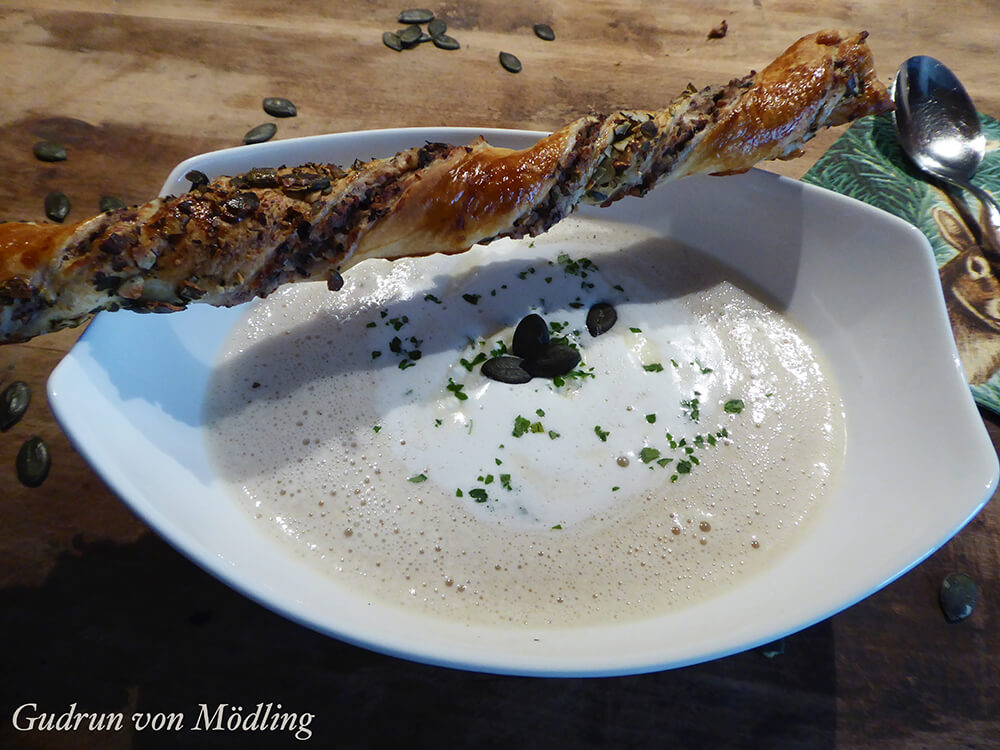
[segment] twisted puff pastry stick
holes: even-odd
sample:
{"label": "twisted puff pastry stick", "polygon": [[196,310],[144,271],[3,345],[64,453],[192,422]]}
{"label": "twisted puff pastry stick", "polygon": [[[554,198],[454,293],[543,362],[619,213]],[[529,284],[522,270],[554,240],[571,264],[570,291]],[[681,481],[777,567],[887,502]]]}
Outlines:
{"label": "twisted puff pastry stick", "polygon": [[256,169],[240,176],[193,182],[190,193],[105,213],[72,226],[26,223],[0,224],[0,342],[14,342],[84,322],[99,311],[171,312],[197,301],[228,307],[268,293],[288,281],[325,280],[333,291],[341,286],[340,270],[366,258],[461,252],[477,242],[542,233],[584,201],[606,205],[627,195],[643,195],[660,181],[697,173],[743,172],[760,160],[794,157],[818,129],[892,108],[886,89],[877,81],[864,32],[850,36],[827,30],[802,38],[765,69],[721,86],[687,90],[664,111],[621,111],[608,116],[586,115],[521,152],[491,147],[481,139],[467,147],[432,144],[342,170],[338,166],[311,164],[292,168]]}

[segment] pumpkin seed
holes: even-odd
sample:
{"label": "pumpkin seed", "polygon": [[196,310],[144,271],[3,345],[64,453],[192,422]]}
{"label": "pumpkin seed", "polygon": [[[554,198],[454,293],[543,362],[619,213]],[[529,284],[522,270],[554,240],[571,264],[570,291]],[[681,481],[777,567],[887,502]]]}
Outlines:
{"label": "pumpkin seed", "polygon": [[448,50],[456,50],[460,49],[460,43],[452,37],[446,34],[441,34],[436,36],[432,36],[432,40],[435,46],[441,49]]}
{"label": "pumpkin seed", "polygon": [[410,24],[423,24],[431,22],[434,18],[433,12],[427,9],[416,8],[402,11],[399,15],[397,19],[399,23]]}
{"label": "pumpkin seed", "polygon": [[396,34],[404,48],[409,48],[414,46],[418,43],[423,32],[422,31],[419,26],[409,26],[396,32]]}
{"label": "pumpkin seed", "polygon": [[432,38],[444,35],[447,30],[447,23],[442,19],[435,18],[435,19],[429,22],[427,28],[428,33]]}
{"label": "pumpkin seed", "polygon": [[262,106],[265,112],[274,117],[293,117],[297,115],[297,109],[293,102],[285,98],[279,97],[268,97],[263,99]]}
{"label": "pumpkin seed", "polygon": [[525,358],[532,358],[542,353],[550,342],[549,328],[544,319],[539,314],[529,314],[518,323],[513,334],[511,345],[511,351],[515,356]]}
{"label": "pumpkin seed", "polygon": [[126,207],[126,205],[121,199],[114,196],[101,196],[99,204],[99,210],[102,212],[106,212],[118,210]]}
{"label": "pumpkin seed", "polygon": [[942,583],[939,594],[939,602],[942,610],[947,620],[953,623],[964,619],[971,615],[978,601],[978,589],[973,579],[965,573],[952,573],[945,577]]}
{"label": "pumpkin seed", "polygon": [[657,124],[652,120],[645,120],[640,126],[640,131],[642,135],[648,138],[652,138],[656,136],[659,130]]}
{"label": "pumpkin seed", "polygon": [[502,67],[509,72],[514,73],[519,73],[522,69],[521,61],[513,54],[506,52],[500,52],[499,57],[499,61]]}
{"label": "pumpkin seed", "polygon": [[552,41],[556,38],[553,30],[548,24],[535,24],[532,29],[538,38],[547,41]]}
{"label": "pumpkin seed", "polygon": [[396,33],[387,31],[383,33],[382,38],[384,45],[396,51],[402,51],[403,47],[402,43]]}
{"label": "pumpkin seed", "polygon": [[601,335],[611,329],[617,321],[617,313],[615,309],[611,304],[604,302],[599,302],[591,307],[587,315],[586,322],[587,328],[590,334],[595,337]]}
{"label": "pumpkin seed", "polygon": [[198,170],[191,170],[185,174],[185,179],[191,183],[191,189],[193,190],[204,186],[209,183],[209,179],[206,174]]}
{"label": "pumpkin seed", "polygon": [[255,193],[251,192],[239,192],[225,201],[222,206],[222,218],[230,221],[237,222],[257,210],[259,206],[259,199]]}
{"label": "pumpkin seed", "polygon": [[581,356],[577,350],[565,344],[550,343],[542,353],[530,359],[524,360],[523,368],[532,375],[540,377],[551,378],[562,376],[567,374],[574,369],[581,360]]}
{"label": "pumpkin seed", "polygon": [[279,181],[275,168],[251,168],[243,177],[249,187],[264,188],[278,187]]}
{"label": "pumpkin seed", "polygon": [[264,123],[253,128],[246,133],[243,138],[243,143],[247,145],[255,144],[265,142],[271,139],[277,133],[277,126],[273,123]]}
{"label": "pumpkin seed", "polygon": [[63,192],[55,191],[48,194],[44,200],[44,207],[46,216],[51,220],[57,222],[63,222],[71,210],[71,204],[67,196]]}
{"label": "pumpkin seed", "polygon": [[40,141],[35,144],[33,148],[33,152],[36,158],[42,161],[49,162],[53,162],[62,161],[67,159],[67,150],[61,145],[53,142],[45,141]]}
{"label": "pumpkin seed", "polygon": [[24,381],[13,381],[0,394],[0,432],[6,431],[15,425],[21,418],[27,410],[31,397],[30,387]]}
{"label": "pumpkin seed", "polygon": [[507,356],[499,356],[487,360],[481,367],[481,373],[486,377],[496,381],[511,384],[521,384],[529,382],[533,376],[522,367],[523,360],[519,357]]}
{"label": "pumpkin seed", "polygon": [[37,487],[45,480],[48,475],[51,465],[51,459],[47,445],[38,435],[32,437],[23,443],[17,455],[15,463],[18,478],[22,484],[28,487]]}

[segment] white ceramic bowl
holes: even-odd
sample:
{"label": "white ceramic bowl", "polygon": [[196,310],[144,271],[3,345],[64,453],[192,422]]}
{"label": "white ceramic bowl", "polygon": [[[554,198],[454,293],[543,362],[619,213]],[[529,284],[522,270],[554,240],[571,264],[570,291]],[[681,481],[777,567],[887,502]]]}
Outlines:
{"label": "white ceramic bowl", "polygon": [[[587,209],[580,213],[642,225],[719,258],[782,304],[822,350],[841,389],[846,413],[846,453],[843,476],[828,509],[810,522],[800,541],[765,572],[714,598],[663,616],[614,626],[555,628],[471,627],[399,612],[344,589],[278,545],[222,490],[202,447],[202,410],[206,384],[225,336],[245,312],[197,306],[172,316],[101,314],[54,372],[48,385],[51,404],[66,433],[107,484],[154,529],[203,568],[267,607],[319,631],[368,648],[422,662],[500,673],[540,675],[609,675],[659,670],[716,658],[765,643],[830,616],[889,583],[942,545],[982,507],[997,485],[998,460],[969,393],[952,340],[936,270],[927,241],[916,229],[889,215],[842,196],[757,170],[726,178],[693,177],[659,188],[644,199],[627,199],[606,210]],[[163,194],[185,192],[187,170],[233,174],[258,166],[320,162],[348,163],[433,141],[465,143],[481,133],[494,145],[520,147],[533,143],[541,133],[460,129],[409,129],[340,134],[273,142],[197,156],[178,166],[164,184]]]}

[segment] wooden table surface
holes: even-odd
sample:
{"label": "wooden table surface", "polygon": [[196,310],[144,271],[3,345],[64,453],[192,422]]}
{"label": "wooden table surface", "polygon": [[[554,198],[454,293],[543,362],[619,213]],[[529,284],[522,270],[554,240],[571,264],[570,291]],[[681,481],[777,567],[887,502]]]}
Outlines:
{"label": "wooden table surface", "polygon": [[[253,604],[198,569],[151,532],[109,491],[64,437],[44,401],[46,378],[79,334],[64,332],[0,350],[0,382],[27,380],[35,395],[25,420],[0,436],[0,746],[25,748],[280,747],[302,744],[287,734],[137,732],[17,732],[10,721],[15,707],[32,701],[43,711],[63,712],[75,701],[83,711],[191,711],[197,704],[281,702],[290,710],[314,712],[312,745],[342,748],[397,742],[412,746],[583,747],[1000,748],[1000,505],[993,503],[927,561],[870,598],[786,640],[784,653],[770,659],[755,651],[674,672],[600,680],[538,680],[460,673],[383,657],[316,635]],[[686,85],[719,82],[763,65],[799,36],[823,28],[867,29],[883,81],[911,54],[932,54],[958,71],[982,111],[1000,117],[996,45],[1000,24],[991,1],[943,4],[928,0],[745,0],[735,3],[604,0],[492,0],[429,2],[463,47],[447,52],[429,45],[397,54],[380,41],[406,4],[382,0],[270,2],[263,0],[35,0],[30,3],[2,0],[0,9],[0,219],[43,219],[43,195],[58,188],[72,198],[72,219],[95,213],[101,194],[139,203],[155,195],[171,167],[190,155],[239,144],[248,128],[272,119],[260,109],[263,96],[282,95],[297,103],[299,116],[277,121],[279,138],[384,127],[440,125],[553,129],[589,110],[661,107]],[[955,570],[969,572],[981,586],[980,606],[964,623],[946,624],[936,602],[940,581]],[[20,443],[35,433],[49,442],[53,456],[52,474],[40,488],[28,489],[17,482],[12,464]],[[815,139],[804,159],[768,167],[798,178],[839,134],[832,130]],[[67,145],[70,159],[52,165],[35,160],[31,146],[42,138]],[[519,55],[524,71],[512,76],[496,64],[500,49]],[[530,32],[538,21],[552,25],[557,40],[543,43]],[[706,33],[725,17],[729,31],[723,39],[709,40]],[[1000,444],[1000,420],[983,415],[995,445]]]}

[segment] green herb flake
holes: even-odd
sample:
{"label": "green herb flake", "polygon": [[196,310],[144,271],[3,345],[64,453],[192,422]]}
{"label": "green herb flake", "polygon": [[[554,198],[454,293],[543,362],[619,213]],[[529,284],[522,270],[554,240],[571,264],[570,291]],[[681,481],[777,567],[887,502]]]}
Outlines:
{"label": "green herb flake", "polygon": [[662,372],[664,368],[661,363],[652,363],[650,364],[643,365],[643,369],[648,372]]}
{"label": "green herb flake", "polygon": [[645,419],[648,423],[653,424],[656,422],[656,413],[652,413],[650,414],[645,415]]}
{"label": "green herb flake", "polygon": [[641,449],[639,456],[643,463],[648,464],[660,457],[660,450],[648,446]]}
{"label": "green herb flake", "polygon": [[470,304],[477,305],[481,297],[482,296],[478,294],[466,293],[462,295],[463,299]]}
{"label": "green herb flake", "polygon": [[381,425],[377,424],[373,427],[375,433],[376,433],[380,432],[381,428]]}
{"label": "green herb flake", "polygon": [[656,461],[657,465],[663,468],[670,464],[675,459],[668,457],[664,458],[661,458]]}
{"label": "green herb flake", "polygon": [[691,462],[686,460],[679,460],[676,465],[676,471],[681,474],[685,474],[690,473],[692,466]]}
{"label": "green herb flake", "polygon": [[558,524],[551,527],[552,530],[562,530],[562,528],[563,528],[561,524]]}
{"label": "green herb flake", "polygon": [[378,358],[382,355],[381,351],[375,350],[377,351],[372,351],[371,356],[373,360]]}
{"label": "green herb flake", "polygon": [[536,409],[536,415],[540,417],[544,417],[545,413],[543,409],[539,408],[540,409]]}
{"label": "green herb flake", "polygon": [[457,488],[456,491],[455,496],[459,498],[463,497],[464,495],[463,491],[459,488]]}
{"label": "green herb flake", "polygon": [[439,427],[442,425],[442,421],[440,418],[436,418],[435,421],[435,427]]}
{"label": "green herb flake", "polygon": [[485,352],[479,352],[471,361],[464,358],[460,358],[460,363],[466,370],[471,372],[478,365],[486,361],[487,359]]}
{"label": "green herb flake", "polygon": [[637,327],[630,327],[629,329],[632,333],[636,333],[637,334],[642,332],[642,329]]}
{"label": "green herb flake", "polygon": [[514,424],[512,432],[512,436],[516,437],[520,437],[527,433],[530,428],[531,424],[529,420],[521,416],[517,416],[514,420]]}
{"label": "green herb flake", "polygon": [[512,490],[511,481],[511,474],[503,473],[499,475],[500,482],[502,487],[507,490]]}
{"label": "green herb flake", "polygon": [[549,430],[548,435],[552,441],[553,440],[556,439],[560,437],[560,433],[557,432],[553,430]]}
{"label": "green herb flake", "polygon": [[453,379],[449,377],[449,382],[446,389],[454,394],[456,398],[463,401],[468,399],[468,395],[463,392],[464,385],[455,383]]}
{"label": "green herb flake", "polygon": [[412,483],[421,483],[427,480],[427,476],[422,473],[409,477],[408,481]]}
{"label": "green herb flake", "polygon": [[402,360],[398,365],[398,369],[404,370],[409,368],[415,366],[415,362],[411,360]]}
{"label": "green herb flake", "polygon": [[541,422],[536,421],[531,424],[529,428],[530,432],[535,433],[543,433],[545,430]]}
{"label": "green herb flake", "polygon": [[740,399],[729,399],[723,406],[725,413],[738,414],[742,412],[744,408],[744,402]]}
{"label": "green herb flake", "polygon": [[488,498],[488,494],[486,490],[481,488],[475,488],[471,490],[470,489],[468,494],[475,499],[476,503],[482,503],[487,502]]}
{"label": "green herb flake", "polygon": [[424,300],[432,302],[438,304],[442,304],[441,300],[433,294],[428,293],[424,296]]}
{"label": "green herb flake", "polygon": [[609,431],[603,430],[599,425],[595,425],[594,431],[597,436],[602,442],[606,442],[609,435]]}
{"label": "green herb flake", "polygon": [[377,326],[377,324],[375,321],[371,321],[365,326],[368,328],[373,328]]}

